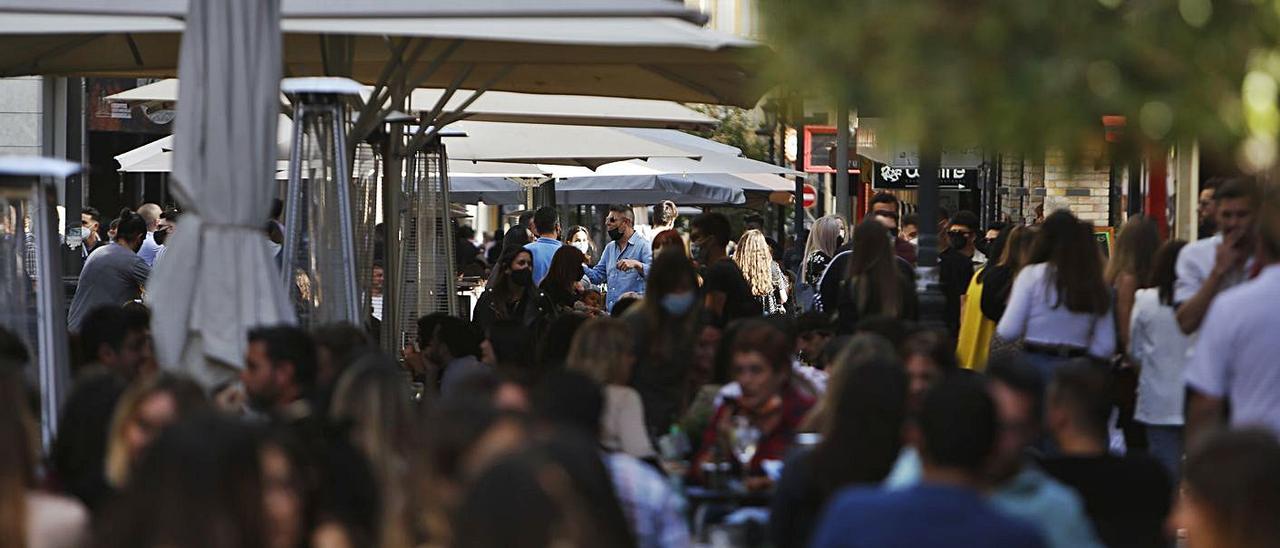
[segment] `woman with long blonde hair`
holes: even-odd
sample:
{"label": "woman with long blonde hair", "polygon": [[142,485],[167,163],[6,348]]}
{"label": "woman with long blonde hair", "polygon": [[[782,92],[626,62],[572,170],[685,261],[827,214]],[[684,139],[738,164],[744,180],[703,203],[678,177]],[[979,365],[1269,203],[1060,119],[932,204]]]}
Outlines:
{"label": "woman with long blonde hair", "polygon": [[745,232],[738,242],[734,256],[734,260],[739,267],[751,291],[752,295],[761,306],[765,316],[786,313],[785,305],[789,290],[786,279],[777,263],[772,259],[772,253],[762,232],[753,229]]}
{"label": "woman with long blonde hair", "polygon": [[810,231],[807,241],[801,271],[800,279],[811,286],[816,288],[830,261],[842,243],[843,233],[845,229],[845,222],[839,215],[827,215],[815,221]]}
{"label": "woman with long blonde hair", "polygon": [[[634,341],[629,328],[621,319],[598,318],[587,321],[574,336],[566,361],[566,368],[584,373],[603,386],[605,407],[601,417],[600,442],[606,449],[623,452],[638,458],[654,457],[655,453],[647,432],[643,402],[639,393],[629,385],[635,364]],[[683,385],[676,385],[677,390]]]}

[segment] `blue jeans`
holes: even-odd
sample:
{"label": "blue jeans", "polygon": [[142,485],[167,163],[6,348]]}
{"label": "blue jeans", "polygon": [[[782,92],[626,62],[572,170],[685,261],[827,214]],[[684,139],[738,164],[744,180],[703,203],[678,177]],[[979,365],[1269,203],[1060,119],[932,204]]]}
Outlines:
{"label": "blue jeans", "polygon": [[1180,425],[1146,425],[1146,435],[1148,442],[1148,453],[1163,465],[1176,486],[1180,478],[1180,468],[1183,451],[1184,427]]}
{"label": "blue jeans", "polygon": [[1074,358],[1061,357],[1032,352],[1024,352],[1023,355],[1028,363],[1033,366],[1038,371],[1046,389],[1053,378],[1053,375],[1056,368],[1072,360]]}

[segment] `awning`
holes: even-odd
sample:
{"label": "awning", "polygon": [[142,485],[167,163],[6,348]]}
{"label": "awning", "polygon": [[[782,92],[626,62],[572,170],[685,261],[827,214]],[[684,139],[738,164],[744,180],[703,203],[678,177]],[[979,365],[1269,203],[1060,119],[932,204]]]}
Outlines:
{"label": "awning", "polygon": [[[441,114],[455,114],[465,120],[643,128],[704,129],[717,126],[718,120],[675,102],[668,101],[575,95],[552,95],[490,91],[480,96],[469,105],[464,104],[474,90],[459,89],[441,108]],[[108,100],[127,102],[177,102],[177,79],[165,79],[108,96]],[[410,95],[410,110],[415,112],[432,110],[446,90],[424,88],[415,90]],[[363,97],[367,100],[374,88],[366,87]]]}
{"label": "awning", "polygon": [[[385,7],[382,0],[318,1],[289,2],[282,22],[285,74],[296,75],[347,74],[369,85],[379,82],[397,51],[408,60],[395,71],[406,74],[417,87],[442,88],[484,85],[487,90],[639,98],[753,106],[762,91],[751,82],[756,50],[762,47],[755,42],[705,29],[688,20],[697,16],[679,4],[660,0],[597,0],[529,2],[459,0],[427,2],[392,0]],[[47,75],[175,77],[184,2],[176,0],[8,0],[0,5],[0,51],[8,52],[0,62],[0,76]]]}

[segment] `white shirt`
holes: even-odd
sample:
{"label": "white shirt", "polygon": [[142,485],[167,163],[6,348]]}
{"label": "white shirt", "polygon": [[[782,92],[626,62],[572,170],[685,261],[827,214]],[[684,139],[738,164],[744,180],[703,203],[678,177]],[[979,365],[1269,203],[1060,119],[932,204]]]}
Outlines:
{"label": "white shirt", "polygon": [[149,267],[153,267],[156,260],[157,253],[159,252],[160,246],[154,241],[154,231],[148,231],[140,248],[137,253],[146,263]]}
{"label": "white shirt", "polygon": [[[1215,266],[1217,248],[1223,241],[1223,236],[1219,234],[1210,238],[1199,240],[1188,244],[1179,252],[1176,264],[1176,279],[1174,289],[1174,302],[1180,304],[1190,300],[1201,288]],[[1222,282],[1221,289],[1225,290],[1245,281],[1245,273],[1253,263],[1251,258],[1244,268],[1227,276]]]}
{"label": "white shirt", "polygon": [[1154,425],[1182,425],[1185,394],[1184,372],[1187,350],[1190,344],[1189,339],[1181,330],[1176,320],[1174,307],[1161,304],[1157,287],[1137,290],[1131,317],[1129,355],[1140,368],[1140,372],[1135,419],[1144,423]]}
{"label": "white shirt", "polygon": [[373,295],[371,298],[371,315],[376,319],[380,321],[382,320],[383,306],[383,295]]}
{"label": "white shirt", "polygon": [[1280,324],[1280,264],[1267,267],[1253,280],[1219,294],[1211,305],[1203,323],[1186,371],[1186,383],[1194,389],[1211,397],[1229,399],[1231,408],[1231,426],[1236,427],[1250,425],[1265,426],[1280,435],[1280,340],[1276,326]]}
{"label": "white shirt", "polygon": [[1071,312],[1064,306],[1057,306],[1058,296],[1056,288],[1052,287],[1047,263],[1038,263],[1023,268],[1014,281],[1007,308],[997,327],[997,332],[1003,340],[1014,341],[1022,338],[1029,342],[1047,345],[1064,345],[1086,348],[1091,356],[1107,358],[1115,353],[1115,325],[1112,311],[1099,315]]}

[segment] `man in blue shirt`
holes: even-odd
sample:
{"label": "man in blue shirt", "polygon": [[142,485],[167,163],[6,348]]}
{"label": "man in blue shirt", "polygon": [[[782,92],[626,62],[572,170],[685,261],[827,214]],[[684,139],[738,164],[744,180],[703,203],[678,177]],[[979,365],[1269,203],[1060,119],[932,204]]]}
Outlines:
{"label": "man in blue shirt", "polygon": [[585,268],[585,274],[593,284],[607,283],[606,309],[610,311],[621,296],[627,293],[644,294],[649,267],[652,261],[652,250],[649,241],[634,232],[634,217],[630,208],[620,205],[612,205],[609,210],[605,225],[610,240],[603,249],[600,260],[594,268]]}
{"label": "man in blue shirt", "polygon": [[554,255],[562,245],[558,238],[560,226],[556,209],[550,206],[545,206],[538,209],[534,214],[533,221],[537,237],[535,241],[526,245],[525,248],[531,252],[533,260],[533,279],[536,287],[547,274]]}
{"label": "man in blue shirt", "polygon": [[863,486],[850,487],[838,494],[819,521],[812,546],[816,548],[969,546],[1044,547],[1038,531],[1029,524],[1005,514],[986,501],[980,492],[985,466],[996,445],[997,426],[995,405],[981,381],[969,377],[953,376],[930,390],[925,396],[915,428],[919,437],[923,468],[921,483],[907,489],[895,490]]}

